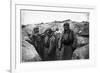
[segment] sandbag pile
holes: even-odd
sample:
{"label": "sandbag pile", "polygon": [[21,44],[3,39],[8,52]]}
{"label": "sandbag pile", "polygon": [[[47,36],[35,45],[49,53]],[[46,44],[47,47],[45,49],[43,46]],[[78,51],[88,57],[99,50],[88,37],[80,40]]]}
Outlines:
{"label": "sandbag pile", "polygon": [[22,62],[26,62],[35,61],[41,61],[41,59],[34,46],[29,43],[28,42],[23,40],[22,43]]}
{"label": "sandbag pile", "polygon": [[75,29],[78,29],[78,32],[76,34],[77,38],[76,36],[77,40],[77,47],[75,51],[74,50],[72,59],[89,59],[89,23],[87,22],[81,22],[81,24],[77,26],[79,27]]}

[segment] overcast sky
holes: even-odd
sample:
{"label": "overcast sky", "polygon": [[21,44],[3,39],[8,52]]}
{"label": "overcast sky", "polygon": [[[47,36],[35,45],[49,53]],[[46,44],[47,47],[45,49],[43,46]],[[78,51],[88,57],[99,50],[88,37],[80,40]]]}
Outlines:
{"label": "overcast sky", "polygon": [[43,23],[55,21],[56,20],[57,21],[61,21],[65,20],[70,19],[74,21],[79,21],[79,22],[83,21],[87,21],[88,19],[88,14],[86,13],[73,13],[65,12],[67,13],[59,12],[52,12],[38,11],[27,11],[23,10],[22,12],[21,10],[21,24],[25,24],[23,25],[30,24],[35,24],[43,22]]}

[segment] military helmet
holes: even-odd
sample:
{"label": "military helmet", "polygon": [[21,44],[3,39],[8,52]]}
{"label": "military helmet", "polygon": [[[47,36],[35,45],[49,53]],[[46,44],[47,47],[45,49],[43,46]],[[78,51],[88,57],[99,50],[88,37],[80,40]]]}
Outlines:
{"label": "military helmet", "polygon": [[66,24],[65,22],[63,26],[69,26],[69,23],[67,21]]}

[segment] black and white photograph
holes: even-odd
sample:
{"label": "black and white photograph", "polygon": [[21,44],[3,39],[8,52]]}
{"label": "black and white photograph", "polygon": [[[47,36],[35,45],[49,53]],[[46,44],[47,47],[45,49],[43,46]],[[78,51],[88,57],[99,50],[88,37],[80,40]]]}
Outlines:
{"label": "black and white photograph", "polygon": [[23,72],[21,73],[28,72],[39,72],[46,71],[46,73],[47,73],[52,70],[58,71],[58,73],[60,69],[62,73],[63,70],[67,70],[69,69],[70,70],[65,72],[70,72],[71,70],[74,72],[72,69],[76,69],[76,67],[78,71],[81,68],[86,68],[94,66],[96,63],[96,48],[97,42],[95,42],[96,37],[98,37],[94,34],[98,32],[95,31],[96,27],[95,25],[96,23],[95,15],[96,17],[95,8],[96,7],[89,5],[71,4],[54,2],[49,3],[44,2],[42,3],[36,2],[36,3],[32,0],[27,0],[23,1],[15,0],[16,1],[12,2],[11,18],[11,51],[10,49],[11,55],[11,72],[14,73],[18,73]]}
{"label": "black and white photograph", "polygon": [[50,61],[59,61],[76,60],[80,60],[89,59],[90,55],[89,57],[89,13],[87,12],[79,12],[63,11],[45,10],[25,9],[21,9],[20,12],[20,25],[21,33],[20,31],[21,37],[21,46],[20,51],[21,49],[21,55],[20,55],[22,64],[23,63],[28,62],[33,62]]}

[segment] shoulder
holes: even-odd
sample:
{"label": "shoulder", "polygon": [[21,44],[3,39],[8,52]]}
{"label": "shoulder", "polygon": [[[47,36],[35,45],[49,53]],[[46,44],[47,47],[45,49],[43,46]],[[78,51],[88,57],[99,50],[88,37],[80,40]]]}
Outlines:
{"label": "shoulder", "polygon": [[74,34],[74,31],[72,30],[69,31],[73,34]]}
{"label": "shoulder", "polygon": [[51,40],[55,40],[55,36],[53,35],[51,38]]}
{"label": "shoulder", "polygon": [[70,30],[70,34],[73,36],[75,36],[75,34],[73,30]]}

